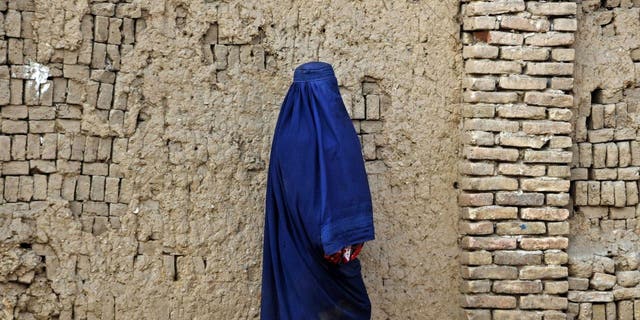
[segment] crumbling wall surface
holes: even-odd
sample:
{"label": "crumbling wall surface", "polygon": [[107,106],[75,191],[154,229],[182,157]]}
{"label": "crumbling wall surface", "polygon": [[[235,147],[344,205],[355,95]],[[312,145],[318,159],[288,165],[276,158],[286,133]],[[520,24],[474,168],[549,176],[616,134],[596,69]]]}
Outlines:
{"label": "crumbling wall surface", "polygon": [[640,317],[640,226],[638,222],[638,187],[640,159],[640,146],[637,133],[640,108],[640,5],[637,1],[582,1],[579,10],[579,23],[576,44],[576,79],[575,94],[576,100],[574,154],[572,165],[572,197],[575,210],[570,222],[571,230],[569,250],[569,303],[567,313],[579,319],[587,318],[600,319],[631,319]]}
{"label": "crumbling wall surface", "polygon": [[457,210],[454,187],[459,140],[457,107],[460,77],[458,1],[184,1],[168,0],[86,1],[0,0],[0,255],[0,319],[256,319],[259,312],[264,191],[271,138],[279,108],[297,64],[317,59],[333,63],[346,105],[361,139],[374,201],[377,240],[366,245],[362,255],[365,280],[372,299],[374,319],[410,319],[461,318],[458,305]]}

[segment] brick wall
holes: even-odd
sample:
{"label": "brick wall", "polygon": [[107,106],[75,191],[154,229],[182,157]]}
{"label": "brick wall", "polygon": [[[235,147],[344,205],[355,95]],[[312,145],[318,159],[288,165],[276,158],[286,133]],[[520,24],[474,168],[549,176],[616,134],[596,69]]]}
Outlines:
{"label": "brick wall", "polygon": [[458,202],[461,208],[460,226],[462,253],[462,303],[468,319],[566,319],[568,280],[568,246],[570,203],[570,170],[572,139],[574,48],[577,5],[573,2],[515,1],[470,1],[462,4],[463,22],[463,57],[465,61],[463,80],[463,156],[459,169],[462,175]]}

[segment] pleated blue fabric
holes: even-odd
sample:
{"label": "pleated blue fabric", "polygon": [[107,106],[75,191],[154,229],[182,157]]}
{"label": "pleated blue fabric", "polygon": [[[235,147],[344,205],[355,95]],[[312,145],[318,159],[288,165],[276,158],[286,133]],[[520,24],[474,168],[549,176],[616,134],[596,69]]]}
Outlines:
{"label": "pleated blue fabric", "polygon": [[371,319],[371,305],[362,276],[359,258],[341,265],[330,264],[323,256],[339,251],[342,247],[374,240],[374,228],[371,197],[359,140],[339,92],[337,80],[331,65],[324,62],[307,62],[295,68],[293,81],[281,106],[271,146],[266,192],[261,307],[261,319],[267,320],[310,319]]}

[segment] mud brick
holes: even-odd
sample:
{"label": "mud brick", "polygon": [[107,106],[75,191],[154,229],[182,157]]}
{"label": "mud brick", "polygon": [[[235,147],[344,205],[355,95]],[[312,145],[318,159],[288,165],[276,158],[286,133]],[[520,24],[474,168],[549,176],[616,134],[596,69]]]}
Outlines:
{"label": "mud brick", "polygon": [[[511,310],[494,310],[492,319],[497,320],[542,320],[543,313],[535,311]],[[553,319],[545,317],[545,319],[553,320]],[[566,318],[561,318],[564,319]]]}
{"label": "mud brick", "polygon": [[568,261],[568,255],[566,252],[559,250],[546,250],[545,253],[544,258],[545,264],[550,265],[563,265],[567,263]]}
{"label": "mud brick", "polygon": [[463,117],[470,118],[491,118],[495,116],[495,112],[496,104],[486,104],[480,103],[478,104],[464,104],[462,112]]}
{"label": "mud brick", "polygon": [[631,163],[631,152],[630,145],[628,141],[620,141],[622,142],[617,142],[618,155],[619,159],[619,166],[622,167],[628,167]]}
{"label": "mud brick", "polygon": [[550,32],[534,34],[526,38],[525,43],[527,45],[544,47],[555,46],[569,46],[573,44],[575,40],[573,33],[556,32],[552,31]]}
{"label": "mud brick", "polygon": [[483,1],[472,2],[468,4],[464,7],[464,15],[471,16],[494,15],[506,13],[516,12],[520,12],[525,10],[525,6],[524,1],[518,0],[508,0],[504,1],[487,2]]}
{"label": "mud brick", "polygon": [[626,205],[635,205],[639,203],[638,191],[637,184],[634,180],[633,182],[625,182],[626,198]]}
{"label": "mud brick", "polygon": [[625,182],[623,181],[615,181],[613,182],[614,188],[614,206],[617,207],[624,207],[626,204],[626,197]]}
{"label": "mud brick", "polygon": [[540,264],[542,260],[542,252],[538,251],[521,251],[517,250],[515,251],[495,251],[494,256],[494,263],[500,265],[533,265]]}
{"label": "mud brick", "polygon": [[471,220],[490,220],[509,219],[513,219],[517,217],[517,207],[506,207],[494,205],[489,206],[464,208],[463,209],[463,218]]}
{"label": "mud brick", "polygon": [[85,91],[85,87],[82,82],[74,80],[69,80],[68,83],[67,100],[66,98],[67,103],[74,104],[82,104],[84,101],[86,93]]}
{"label": "mud brick", "polygon": [[7,176],[5,177],[4,178],[4,200],[7,202],[17,202],[18,200],[19,188],[19,177],[15,176]]}
{"label": "mud brick", "polygon": [[[94,21],[95,25],[94,30],[94,40],[97,42],[103,42],[101,43],[107,42],[107,41],[109,37],[109,18],[104,16],[96,16]],[[94,49],[95,51],[95,46]]]}
{"label": "mud brick", "polygon": [[615,142],[611,142],[606,144],[606,160],[605,165],[608,167],[616,167],[618,164],[618,150],[617,146]]}
{"label": "mud brick", "polygon": [[110,159],[112,142],[112,138],[106,137],[108,138],[102,138],[99,140],[99,144],[97,152],[97,157],[95,158],[99,161],[103,161],[108,160]]}
{"label": "mud brick", "polygon": [[79,106],[62,104],[58,104],[57,107],[57,117],[61,119],[81,119],[82,113],[82,108]]}
{"label": "mud brick", "polygon": [[466,236],[461,240],[461,244],[464,249],[473,249],[492,250],[496,250],[515,249],[517,245],[515,238],[497,237],[474,237]]}
{"label": "mud brick", "polygon": [[[571,290],[585,291],[588,289],[589,283],[589,279],[585,278],[570,277],[568,278],[569,288]],[[573,301],[571,298],[568,300]]]}
{"label": "mud brick", "polygon": [[120,184],[120,197],[119,202],[122,203],[129,203],[131,199],[133,185],[132,184],[132,180],[122,178]]}
{"label": "mud brick", "polygon": [[559,92],[526,92],[524,98],[524,102],[529,104],[545,106],[556,107],[573,107],[573,96]]}
{"label": "mud brick", "polygon": [[63,78],[55,78],[54,77],[53,82],[52,102],[59,103],[65,102],[66,100],[66,95],[67,79]]}
{"label": "mud brick", "polygon": [[111,130],[116,131],[122,131],[123,129],[124,121],[124,117],[125,113],[121,110],[110,110],[109,113],[109,125]]}
{"label": "mud brick", "polygon": [[114,16],[116,7],[114,3],[95,3],[91,5],[91,13],[92,15],[103,16],[108,16],[106,17]]}
{"label": "mud brick", "polygon": [[511,60],[534,61],[544,61],[548,59],[550,50],[547,48],[538,48],[530,47],[514,46],[509,47],[502,47],[500,54],[500,59]]}
{"label": "mud brick", "polygon": [[526,10],[531,13],[535,15],[546,16],[550,16],[573,15],[577,13],[577,7],[576,3],[567,3],[537,2],[533,2],[529,1],[526,6]]}
{"label": "mud brick", "polygon": [[462,267],[462,277],[465,279],[517,279],[518,275],[518,271],[516,267],[508,266],[503,266],[483,265],[485,266],[469,267]]}
{"label": "mud brick", "polygon": [[568,151],[542,150],[524,150],[524,162],[527,163],[570,163],[572,156],[572,152]]}
{"label": "mud brick", "polygon": [[551,54],[552,60],[557,61],[563,62],[570,61],[574,61],[575,59],[575,50],[571,48],[572,49],[566,48],[556,48],[558,49],[553,49]]}
{"label": "mud brick", "polygon": [[636,287],[632,288],[626,288],[614,289],[613,293],[615,301],[622,300],[627,300],[640,298],[640,288]]}
{"label": "mud brick", "polygon": [[574,184],[574,204],[579,206],[583,206],[587,205],[588,201],[588,183],[585,181],[576,181]]}
{"label": "mud brick", "polygon": [[213,48],[214,55],[215,61],[216,70],[223,70],[227,68],[228,66],[227,60],[228,54],[228,50],[227,46],[223,45],[214,45]]}
{"label": "mud brick", "polygon": [[608,207],[590,206],[588,207],[580,207],[578,210],[578,214],[580,214],[587,218],[598,218],[607,217],[608,213]]}
{"label": "mud brick", "polygon": [[71,149],[73,141],[71,136],[62,134],[58,134],[60,135],[57,135],[57,157],[63,159],[69,159],[71,156]]}
{"label": "mud brick", "polygon": [[122,36],[121,31],[122,23],[123,23],[122,19],[116,18],[111,18],[109,21],[109,25],[108,38],[107,42],[110,44],[114,44],[117,45],[121,44]]}
{"label": "mud brick", "polygon": [[601,205],[606,205],[610,206],[614,205],[615,201],[614,194],[614,186],[613,181],[603,181],[601,184],[600,197],[601,201],[600,202]]}
{"label": "mud brick", "polygon": [[85,143],[84,150],[84,161],[88,162],[92,162],[96,161],[97,157],[97,153],[99,146],[100,138],[96,136],[88,136]]}
{"label": "mud brick", "polygon": [[6,201],[5,202],[4,191],[4,179],[5,178],[1,177],[1,166],[0,168],[0,204],[4,204]]}
{"label": "mud brick", "polygon": [[606,144],[602,143],[596,143],[598,144],[593,144],[593,162],[592,167],[595,168],[604,168],[606,164],[607,146]]}
{"label": "mud brick", "polygon": [[524,147],[528,147],[536,149],[543,147],[545,143],[549,140],[549,137],[523,134],[523,132],[514,133],[506,132],[501,132],[499,136],[499,141],[500,145],[509,146]]}
{"label": "mud brick", "polygon": [[10,87],[11,81],[7,79],[1,79],[0,82],[0,105],[6,105],[10,103],[11,101],[11,92]]}
{"label": "mud brick", "polygon": [[577,19],[559,18],[557,18],[553,20],[553,30],[556,31],[577,31]]}
{"label": "mud brick", "polygon": [[470,58],[485,58],[490,59],[497,58],[499,53],[499,49],[497,46],[493,46],[482,43],[478,44],[463,47],[463,58],[467,59]]}
{"label": "mud brick", "polygon": [[366,113],[366,117],[367,119],[376,120],[380,119],[380,99],[378,95],[367,95],[365,101]]}
{"label": "mud brick", "polygon": [[107,65],[106,65],[105,69],[110,71],[112,70],[116,71],[120,69],[120,54],[118,45],[114,45],[111,44],[107,45],[106,57],[106,61]]}
{"label": "mud brick", "polygon": [[495,144],[494,134],[490,132],[478,131],[473,130],[471,131],[463,131],[462,136],[463,144],[469,145],[492,146]]}
{"label": "mud brick", "polygon": [[[10,82],[10,91],[11,89],[10,98],[10,103],[15,105],[19,105],[23,103],[23,80],[17,79],[11,79]],[[6,101],[5,93],[2,93],[2,104],[7,104]],[[1,82],[3,84],[2,88],[4,88],[4,82]],[[5,89],[1,89],[0,90],[4,90]]]}
{"label": "mud brick", "polygon": [[481,78],[465,77],[462,82],[463,87],[471,90],[490,91],[495,90],[496,86],[496,80],[493,78]]}
{"label": "mud brick", "polygon": [[48,197],[57,199],[61,197],[61,189],[63,177],[59,174],[51,174],[49,176],[47,188],[47,195]]}
{"label": "mud brick", "polygon": [[470,178],[466,177],[461,179],[460,185],[463,190],[514,190],[518,189],[518,181],[517,179],[499,176],[494,177]]}
{"label": "mud brick", "polygon": [[569,291],[567,297],[569,301],[582,303],[587,302],[609,302],[613,301],[613,295],[611,291]]}
{"label": "mud brick", "polygon": [[[469,280],[467,281],[462,281],[459,288],[461,293],[487,293],[491,291],[491,280]],[[477,318],[472,318],[475,319]],[[486,318],[489,319],[491,318]]]}
{"label": "mud brick", "polygon": [[496,224],[497,228],[496,233],[500,235],[515,235],[538,234],[542,234],[546,232],[546,228],[543,222],[516,222],[501,222]]}
{"label": "mud brick", "polygon": [[491,264],[492,256],[490,252],[486,251],[480,251],[466,252],[466,251],[461,253],[460,259],[460,263],[464,265],[487,265]]}
{"label": "mud brick", "polygon": [[106,163],[86,163],[86,162],[82,164],[82,174],[86,175],[107,176],[108,174],[108,164]]}
{"label": "mud brick", "polygon": [[45,175],[34,175],[33,178],[33,199],[36,200],[46,200],[47,196],[47,176]]}
{"label": "mud brick", "polygon": [[[573,167],[571,169],[571,180],[586,180],[588,179],[589,169],[585,168]],[[574,155],[575,157],[575,152]]]}
{"label": "mud brick", "polygon": [[26,106],[20,105],[6,105],[8,106],[4,106],[0,107],[1,109],[0,113],[1,111],[2,118],[6,119],[15,120],[26,119],[28,116],[28,110]]}
{"label": "mud brick", "polygon": [[612,219],[628,219],[635,218],[635,207],[611,207],[613,208],[609,208],[609,218]]}
{"label": "mud brick", "polygon": [[90,70],[88,66],[82,65],[69,65],[65,64],[63,68],[63,73],[65,78],[69,78],[74,80],[83,81],[89,78],[90,72]]}
{"label": "mud brick", "polygon": [[604,127],[604,105],[600,105],[594,104],[591,108],[591,114],[589,118],[590,122],[589,120],[590,129],[600,129]]}
{"label": "mud brick", "polygon": [[77,176],[64,176],[62,185],[61,196],[63,199],[71,201],[75,199],[75,193]]}
{"label": "mud brick", "polygon": [[566,294],[568,291],[568,282],[566,281],[545,281],[544,284],[544,293],[547,294]]}
{"label": "mud brick", "polygon": [[476,91],[472,91],[466,90],[463,95],[463,102],[470,102],[474,103],[478,102],[483,103],[512,103],[517,101],[518,97],[516,92],[492,92]]}
{"label": "mud brick", "polygon": [[26,141],[27,143],[26,135],[14,135],[13,137],[12,135],[11,154],[11,158],[14,160],[25,160],[26,158]]}
{"label": "mud brick", "polygon": [[2,133],[9,134],[18,134],[22,133],[26,134],[28,131],[28,125],[27,121],[11,120],[4,120],[0,123],[2,123]]}
{"label": "mud brick", "polygon": [[548,80],[545,78],[533,77],[522,75],[510,75],[500,77],[499,82],[499,87],[504,89],[521,90],[541,90],[546,88]]}
{"label": "mud brick", "polygon": [[471,146],[465,146],[464,151],[464,156],[468,159],[481,159],[494,160],[511,161],[515,161],[518,159],[519,153],[517,149],[505,148],[475,147]]}
{"label": "mud brick", "polygon": [[553,77],[550,84],[550,88],[556,90],[571,90],[573,89],[573,85],[574,79],[572,78],[557,77]]}
{"label": "mud brick", "polygon": [[4,162],[2,168],[2,174],[5,175],[28,175],[29,173],[29,163],[26,161],[7,161],[9,162]]}
{"label": "mud brick", "polygon": [[538,178],[530,178],[521,180],[522,186],[522,191],[540,191],[563,192],[568,192],[570,185],[570,180],[557,179],[542,177]]}
{"label": "mud brick", "polygon": [[484,40],[489,44],[502,45],[514,45],[512,46],[522,45],[524,39],[524,35],[519,33],[506,32],[502,31],[482,31],[480,32],[475,32],[474,34],[477,39]]}
{"label": "mud brick", "polygon": [[524,17],[516,16],[503,16],[500,22],[500,27],[504,29],[509,29],[522,31],[539,32],[547,32],[550,28],[550,22],[545,19],[529,19]]}
{"label": "mud brick", "polygon": [[493,193],[469,193],[463,192],[458,195],[458,204],[461,206],[482,206],[491,205],[493,202]]}
{"label": "mud brick", "polygon": [[115,83],[116,75],[115,73],[110,71],[104,70],[91,70],[91,72],[90,79],[99,82],[112,84]]}
{"label": "mud brick", "polygon": [[39,104],[40,94],[40,89],[38,84],[33,80],[28,80],[24,81],[25,86],[24,89],[24,100],[25,104],[30,105],[35,105]]}
{"label": "mud brick", "polygon": [[122,33],[123,38],[122,41],[123,44],[133,44],[135,40],[134,31],[134,20],[128,18],[124,18],[123,20]]}
{"label": "mud brick", "polygon": [[54,125],[55,127],[55,121],[41,120],[30,120],[29,123],[29,132],[32,133],[50,133],[55,132]]}
{"label": "mud brick", "polygon": [[107,45],[103,43],[94,43],[93,47],[93,51],[91,61],[91,68],[98,69],[103,69],[106,67],[105,60],[106,62],[107,49]]}
{"label": "mud brick", "polygon": [[525,250],[537,250],[560,249],[566,249],[568,246],[568,238],[564,237],[545,237],[543,238],[522,238],[519,243],[519,247]]}
{"label": "mud brick", "polygon": [[569,121],[572,119],[573,113],[570,109],[558,108],[549,108],[548,110],[549,118],[550,120]]}
{"label": "mud brick", "polygon": [[83,160],[84,154],[84,149],[86,137],[81,135],[78,135],[73,137],[73,143],[71,146],[71,157],[68,159],[75,160]]}
{"label": "mud brick", "polygon": [[8,47],[8,42],[5,40],[0,40],[0,63],[5,64],[7,63]]}
{"label": "mud brick", "polygon": [[83,214],[91,215],[104,216],[108,216],[108,212],[109,208],[107,203],[95,201],[86,201],[83,205]]}
{"label": "mud brick", "polygon": [[573,180],[574,176],[572,176],[571,167],[568,165],[549,165],[547,169],[547,176],[552,177],[567,178],[571,178]]}
{"label": "mud brick", "polygon": [[113,92],[113,85],[105,83],[101,83],[103,84],[100,84],[100,90],[97,103],[97,108],[107,110],[111,108]]}
{"label": "mud brick", "polygon": [[[576,153],[577,155],[577,150],[574,149],[575,145],[574,144],[571,136],[565,136],[555,135],[550,137],[549,142],[549,148],[554,149],[559,149],[572,148],[572,152]],[[549,111],[550,116],[553,112],[552,110],[566,110],[570,112],[570,110],[566,109],[560,109],[553,108],[549,109]]]}
{"label": "mud brick", "polygon": [[5,16],[5,23],[4,25],[6,37],[21,38],[21,27],[22,23],[21,21],[22,17],[19,11],[13,10],[8,10]]}
{"label": "mud brick", "polygon": [[106,178],[104,201],[112,203],[116,203],[118,200],[119,179],[117,178]]}
{"label": "mud brick", "polygon": [[[569,233],[569,223],[565,221],[563,222],[548,222],[547,225],[548,233],[550,236],[557,235],[568,235]],[[568,204],[568,199],[567,202]]]}
{"label": "mud brick", "polygon": [[509,132],[515,132],[519,130],[519,124],[517,121],[494,119],[466,119],[464,123],[464,130],[476,130],[494,132],[498,132],[502,131]]}
{"label": "mud brick", "polygon": [[557,62],[528,62],[526,66],[525,74],[530,75],[573,75],[573,63]]}
{"label": "mud brick", "polygon": [[496,204],[501,205],[527,206],[541,206],[544,202],[544,194],[540,193],[527,193],[519,191],[515,191],[511,192],[496,192]]}
{"label": "mud brick", "polygon": [[72,174],[76,175],[81,173],[81,167],[82,163],[78,161],[68,161],[63,159],[59,159],[57,160],[56,161],[56,165],[58,173],[65,174]]}
{"label": "mud brick", "polygon": [[32,134],[28,134],[27,136],[27,140],[26,159],[36,159],[40,158],[40,136],[38,135]]}
{"label": "mud brick", "polygon": [[493,289],[492,291],[496,293],[516,294],[541,293],[543,288],[542,286],[542,282],[538,280],[531,281],[521,280],[505,280],[501,281],[495,281],[493,285]]}
{"label": "mud brick", "polygon": [[24,64],[23,45],[23,41],[18,39],[12,38],[8,38],[8,63],[18,65]]}
{"label": "mud brick", "polygon": [[545,174],[545,165],[530,165],[518,163],[500,163],[498,166],[498,173],[506,175],[527,176],[541,176]]}
{"label": "mud brick", "polygon": [[589,168],[592,164],[593,157],[592,152],[592,145],[593,144],[584,142],[578,144],[579,146],[579,163],[581,167]]}
{"label": "mud brick", "polygon": [[633,320],[634,318],[634,314],[633,309],[634,301],[628,300],[624,301],[618,301],[617,305],[618,313],[618,319],[623,320]]}
{"label": "mud brick", "polygon": [[463,221],[459,221],[458,225],[459,227],[460,234],[471,235],[488,235],[493,233],[493,223],[489,221],[471,222]]}
{"label": "mud brick", "polygon": [[568,276],[568,271],[567,267],[561,266],[556,266],[553,265],[549,266],[524,266],[520,269],[519,274],[519,279],[524,280],[547,279],[553,279],[564,278]]}
{"label": "mud brick", "polygon": [[[34,106],[28,108],[28,116],[30,120],[51,120],[55,119],[56,115],[56,111],[54,107],[42,106]],[[25,109],[26,111],[26,106]]]}
{"label": "mud brick", "polygon": [[470,59],[465,62],[465,69],[466,73],[473,74],[500,74],[519,73],[522,71],[522,67],[520,63],[511,61],[504,61],[482,60]]}
{"label": "mud brick", "polygon": [[118,204],[112,203],[114,204],[109,204],[109,215],[112,216],[117,216],[117,217],[125,215],[128,209],[128,206],[125,204]]}
{"label": "mud brick", "polygon": [[78,200],[88,200],[91,188],[90,189],[91,181],[91,176],[81,175],[77,177],[77,178],[75,194],[75,199]]}
{"label": "mud brick", "polygon": [[478,16],[474,17],[463,17],[463,30],[469,31],[478,30],[489,30],[498,29],[499,24],[498,23],[496,17],[492,16]]}
{"label": "mud brick", "polygon": [[10,136],[0,135],[0,161],[10,161],[11,159],[11,154],[10,150],[11,146],[11,140]]}
{"label": "mud brick", "polygon": [[105,187],[105,177],[103,176],[92,176],[91,182],[90,195],[90,199],[92,200],[99,201],[103,201],[104,199]]}
{"label": "mud brick", "polygon": [[98,82],[90,81],[86,84],[85,89],[86,93],[85,102],[88,105],[94,108],[97,106],[97,102],[98,98],[100,84]]}
{"label": "mud brick", "polygon": [[30,160],[29,162],[30,168],[33,172],[34,171],[42,173],[53,173],[57,171],[55,161],[35,160]]}
{"label": "mud brick", "polygon": [[31,201],[33,194],[33,177],[29,176],[20,176],[19,180],[19,184],[18,201],[22,201],[27,202]]}
{"label": "mud brick", "polygon": [[515,297],[502,295],[481,294],[477,294],[471,295],[467,294],[463,296],[462,302],[462,306],[468,308],[482,308],[505,309],[511,309],[515,308],[517,303]]}

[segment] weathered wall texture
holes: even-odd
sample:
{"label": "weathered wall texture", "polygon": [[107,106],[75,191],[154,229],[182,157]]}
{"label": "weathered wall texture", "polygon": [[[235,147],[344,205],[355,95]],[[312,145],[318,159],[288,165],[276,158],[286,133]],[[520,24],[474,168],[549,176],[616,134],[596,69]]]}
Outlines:
{"label": "weathered wall texture", "polygon": [[376,319],[411,319],[462,318],[458,297],[456,166],[459,146],[457,104],[460,100],[461,64],[457,1],[214,1],[142,0],[138,1],[0,0],[0,319],[246,319],[258,316],[264,193],[271,137],[279,108],[296,65],[316,58],[334,64],[347,107],[361,136],[374,200],[377,240],[366,245],[361,258]]}
{"label": "weathered wall texture", "polygon": [[569,246],[569,303],[567,313],[581,319],[640,319],[640,226],[638,222],[638,187],[640,159],[640,146],[637,133],[640,108],[640,65],[635,61],[640,61],[640,4],[636,1],[583,1],[579,9],[579,23],[576,44],[576,104],[574,157],[572,162],[573,198],[575,212],[570,221],[571,231]]}

